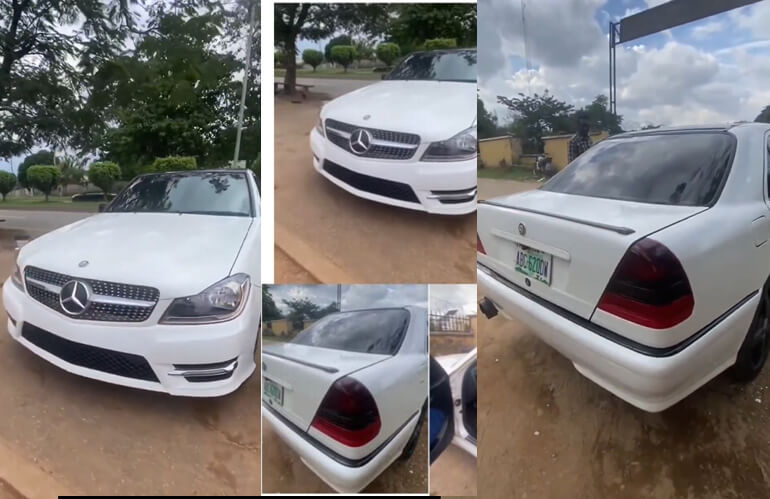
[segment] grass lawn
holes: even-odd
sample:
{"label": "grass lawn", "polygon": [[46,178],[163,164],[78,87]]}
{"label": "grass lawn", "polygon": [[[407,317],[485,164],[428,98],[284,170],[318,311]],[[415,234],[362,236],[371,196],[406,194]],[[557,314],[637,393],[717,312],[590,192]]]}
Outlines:
{"label": "grass lawn", "polygon": [[531,169],[519,167],[507,168],[496,167],[494,168],[484,168],[476,170],[479,178],[499,179],[520,181],[529,182],[535,182],[540,180],[534,176]]}
{"label": "grass lawn", "polygon": [[[378,72],[374,72],[370,69],[364,70],[359,70],[351,69],[346,73],[341,69],[329,69],[313,71],[304,69],[297,71],[297,78],[317,78],[340,79],[367,80],[381,80],[384,73]],[[276,69],[275,74],[276,78],[285,76],[285,70],[281,69]]]}
{"label": "grass lawn", "polygon": [[34,210],[51,211],[97,212],[98,208],[99,202],[74,202],[68,197],[63,197],[51,196],[47,203],[43,197],[36,197],[26,198],[10,198],[5,201],[0,201],[0,209]]}

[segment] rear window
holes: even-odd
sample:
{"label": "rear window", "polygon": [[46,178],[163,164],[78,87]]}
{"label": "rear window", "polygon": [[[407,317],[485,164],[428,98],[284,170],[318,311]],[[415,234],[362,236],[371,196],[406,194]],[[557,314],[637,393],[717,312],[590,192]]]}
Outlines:
{"label": "rear window", "polygon": [[735,145],[735,137],[727,132],[690,132],[686,133],[665,133],[604,140],[589,149],[543,186],[542,190],[562,193],[649,203],[688,206],[708,206],[716,201],[728,174]]}
{"label": "rear window", "polygon": [[344,312],[328,315],[301,332],[293,339],[291,343],[362,353],[393,355],[397,353],[407,329],[409,318],[409,312],[405,309],[381,309]]}

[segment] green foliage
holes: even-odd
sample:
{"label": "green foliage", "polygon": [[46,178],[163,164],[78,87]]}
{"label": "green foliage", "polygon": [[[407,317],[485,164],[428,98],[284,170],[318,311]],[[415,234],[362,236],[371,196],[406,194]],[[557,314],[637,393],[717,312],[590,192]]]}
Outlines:
{"label": "green foliage", "polygon": [[323,61],[324,56],[322,52],[312,49],[305,49],[302,54],[302,58],[304,63],[311,66],[314,72],[316,69]]}
{"label": "green foliage", "polygon": [[368,41],[364,39],[357,39],[353,44],[355,51],[355,58],[359,63],[364,60],[372,60],[374,57],[374,47],[373,43]]}
{"label": "green foliage", "polygon": [[482,100],[477,97],[477,127],[479,139],[488,138],[498,136],[502,133],[498,128],[496,117],[489,113],[486,109]]}
{"label": "green foliage", "polygon": [[393,18],[388,39],[399,44],[403,54],[407,54],[424,45],[428,40],[439,39],[455,39],[458,47],[471,47],[476,46],[477,32],[476,4],[427,4],[415,3],[413,4],[400,4],[395,7],[397,16]]}
{"label": "green foliage", "polygon": [[376,50],[377,58],[381,61],[387,66],[391,66],[400,55],[400,49],[398,45],[399,44],[387,42],[378,45]]}
{"label": "green foliage", "polygon": [[74,156],[65,156],[58,161],[58,166],[61,172],[61,183],[63,186],[72,185],[81,185],[85,177],[85,171]]}
{"label": "green foliage", "polygon": [[284,50],[276,49],[274,53],[274,66],[277,68],[285,68],[287,64],[288,55]]}
{"label": "green foliage", "polygon": [[2,200],[5,201],[6,195],[10,192],[15,188],[17,184],[17,180],[16,176],[12,173],[4,171],[0,171],[0,194],[2,194]]}
{"label": "green foliage", "polygon": [[457,40],[453,38],[439,38],[435,39],[430,39],[425,42],[425,50],[433,50],[448,49],[452,49],[457,47]]}
{"label": "green foliage", "polygon": [[48,201],[49,194],[59,183],[61,172],[57,167],[50,165],[34,165],[29,168],[26,173],[28,182],[30,186],[39,190],[45,194],[45,200]]}
{"label": "green foliage", "polygon": [[106,161],[104,162],[96,162],[91,165],[88,172],[89,181],[101,189],[104,193],[106,199],[106,195],[111,193],[115,182],[121,178],[121,171],[118,165],[113,162]]}
{"label": "green foliage", "polygon": [[27,155],[18,168],[18,183],[24,188],[32,187],[28,184],[26,173],[30,166],[42,164],[54,164],[54,155],[52,151],[43,150]]}
{"label": "green foliage", "polygon": [[770,105],[767,106],[766,105],[757,117],[756,117],[754,121],[757,122],[766,123],[770,123]]}
{"label": "green foliage", "polygon": [[187,170],[197,170],[197,162],[195,157],[176,157],[172,156],[172,157],[157,158],[152,164],[151,171],[156,172],[182,171]]}
{"label": "green foliage", "polygon": [[582,111],[588,115],[592,128],[598,130],[607,130],[611,136],[622,132],[622,116],[616,116],[611,113],[608,108],[609,98],[605,95],[597,95],[592,103],[584,108],[578,109],[572,117],[573,124],[577,122],[576,114]]}
{"label": "green foliage", "polygon": [[283,318],[283,315],[274,300],[268,284],[263,285],[262,298],[262,307],[263,321],[270,321]]}
{"label": "green foliage", "polygon": [[331,53],[332,61],[339,64],[343,66],[345,73],[348,68],[355,58],[355,50],[353,46],[349,45],[338,45],[333,47]]}
{"label": "green foliage", "polygon": [[333,48],[337,46],[349,46],[353,44],[352,38],[348,35],[341,35],[331,39],[325,47],[324,52],[325,59],[330,62],[335,62],[332,53]]}

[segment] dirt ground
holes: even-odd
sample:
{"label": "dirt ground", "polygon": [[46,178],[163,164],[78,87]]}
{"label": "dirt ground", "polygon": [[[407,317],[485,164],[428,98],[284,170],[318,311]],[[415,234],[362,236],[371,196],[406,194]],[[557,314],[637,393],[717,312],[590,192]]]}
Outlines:
{"label": "dirt ground", "polygon": [[[267,493],[334,493],[332,489],[300,461],[299,456],[289,449],[280,439],[268,422],[263,421],[262,445],[263,453],[263,490]],[[426,493],[428,489],[428,455],[427,442],[428,425],[424,423],[415,453],[408,461],[397,460],[369,485],[362,493]]]}
{"label": "dirt ground", "polygon": [[280,274],[283,278],[280,282],[290,283],[313,284],[319,284],[318,280],[304,268],[298,264],[282,250],[276,246],[274,250],[275,266],[275,271],[276,275]]}
{"label": "dirt ground", "polygon": [[473,456],[454,445],[450,445],[430,467],[430,494],[444,496],[477,496],[477,460]]}
{"label": "dirt ground", "polygon": [[745,387],[733,386],[723,374],[666,412],[656,414],[646,413],[622,401],[578,374],[567,360],[536,337],[521,324],[498,316],[490,321],[480,315],[479,321],[480,493],[483,497],[658,498],[723,498],[768,497],[770,480],[770,366],[751,384]]}
{"label": "dirt ground", "polygon": [[[312,168],[312,156],[309,146],[309,133],[317,121],[323,98],[316,95],[298,105],[280,97],[275,104],[276,127],[275,146],[276,169],[275,183],[276,245],[292,256],[292,241],[282,240],[278,228],[282,229],[312,249],[313,253],[303,252],[302,266],[308,269],[336,267],[345,270],[344,280],[318,275],[319,280],[332,282],[379,283],[455,283],[475,281],[475,214],[457,217],[431,215],[381,204],[355,197],[324,179]],[[296,277],[290,267],[276,258],[275,283],[291,283]]]}
{"label": "dirt ground", "polygon": [[[0,362],[3,366],[3,381],[0,385],[0,448],[10,448],[19,454],[19,459],[35,465],[43,475],[75,493],[106,495],[187,494],[258,494],[260,490],[260,376],[254,376],[231,396],[214,399],[187,399],[119,387],[71,375],[39,358],[11,339],[3,326],[0,335]],[[3,279],[10,273],[14,256],[6,231],[0,231],[0,275]],[[0,499],[18,499],[15,489],[21,490],[35,484],[17,484],[12,481],[22,477],[0,477]],[[56,485],[51,490],[40,495],[51,497],[61,492]],[[4,309],[0,313],[0,324],[5,325],[6,315]]]}
{"label": "dirt ground", "polygon": [[479,200],[487,200],[492,198],[521,192],[534,189],[542,185],[536,182],[523,182],[511,180],[479,178],[478,180]]}

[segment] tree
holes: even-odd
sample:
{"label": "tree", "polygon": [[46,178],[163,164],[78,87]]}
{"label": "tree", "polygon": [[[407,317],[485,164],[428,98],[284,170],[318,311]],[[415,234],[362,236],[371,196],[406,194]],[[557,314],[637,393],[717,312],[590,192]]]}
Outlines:
{"label": "tree", "polygon": [[101,189],[105,196],[105,200],[107,200],[107,195],[111,193],[114,183],[121,178],[121,171],[118,165],[112,162],[107,161],[103,162],[97,162],[92,164],[89,169],[89,181]]}
{"label": "tree", "polygon": [[302,298],[300,299],[282,299],[283,303],[289,308],[289,312],[286,317],[293,321],[317,319],[321,307],[307,298]]}
{"label": "tree", "polygon": [[457,40],[453,38],[438,38],[436,39],[430,39],[425,42],[425,50],[431,50],[452,49],[457,47]]}
{"label": "tree", "polygon": [[45,165],[54,163],[54,155],[51,151],[45,150],[41,150],[27,156],[19,166],[17,171],[18,175],[18,183],[24,188],[30,188],[26,174],[28,168],[34,165]]}
{"label": "tree", "polygon": [[334,62],[332,54],[332,49],[336,46],[348,46],[353,44],[352,38],[348,35],[342,35],[334,37],[330,40],[324,48],[324,56],[326,61],[330,62]]}
{"label": "tree", "polygon": [[377,58],[383,62],[386,66],[390,67],[400,55],[400,49],[398,45],[394,43],[382,43],[378,45],[376,50]]}
{"label": "tree", "polygon": [[478,137],[481,139],[494,137],[500,134],[498,128],[496,117],[490,114],[486,109],[482,100],[477,97],[477,119]]}
{"label": "tree", "polygon": [[165,158],[157,158],[153,163],[151,171],[156,172],[182,171],[185,170],[193,170],[197,169],[197,162],[195,157],[167,157]]}
{"label": "tree", "polygon": [[37,143],[61,143],[73,139],[81,117],[85,82],[96,65],[118,52],[134,26],[134,16],[138,15],[131,0],[84,1],[79,0],[2,0],[0,4],[0,121],[0,157],[9,157],[30,149]]}
{"label": "tree", "polygon": [[756,122],[766,123],[770,123],[770,105],[764,107],[762,111],[760,113],[754,120]]}
{"label": "tree", "polygon": [[17,180],[16,176],[12,173],[4,171],[0,171],[0,194],[2,194],[2,200],[5,201],[6,199],[6,195],[10,192],[15,188],[17,184]]}
{"label": "tree", "polygon": [[302,54],[303,62],[311,66],[315,73],[317,66],[319,66],[323,61],[324,56],[322,52],[312,49],[305,49]]}
{"label": "tree", "polygon": [[355,59],[360,66],[361,62],[365,60],[372,60],[374,56],[374,48],[373,43],[363,38],[359,38],[353,43],[355,55]]}
{"label": "tree", "polygon": [[[623,131],[621,126],[623,117],[619,115],[615,115],[609,111],[608,106],[609,98],[605,95],[597,95],[591,104],[583,108],[578,110],[572,115],[573,123],[577,123],[577,113],[584,112],[588,115],[592,128],[598,130],[606,130],[611,135],[617,134]],[[576,131],[576,124],[574,128],[569,131]]]}
{"label": "tree", "polygon": [[275,302],[270,290],[270,285],[263,285],[262,296],[262,307],[263,321],[270,321],[283,318],[283,315]]}
{"label": "tree", "polygon": [[646,130],[657,129],[661,127],[661,125],[657,125],[650,123],[646,124],[641,127],[641,130]]}
{"label": "tree", "polygon": [[59,164],[57,165],[61,172],[61,185],[64,186],[66,192],[66,186],[71,185],[80,185],[85,177],[85,171],[74,156],[65,156],[59,160]]}
{"label": "tree", "polygon": [[509,98],[502,96],[498,96],[498,102],[508,107],[512,114],[514,121],[511,130],[513,134],[522,139],[524,152],[541,153],[544,149],[543,136],[549,134],[574,131],[575,124],[570,115],[574,108],[565,102],[557,99],[547,92],[542,95],[536,93],[532,96],[527,96],[519,92],[518,97]]}
{"label": "tree", "polygon": [[355,50],[353,46],[338,45],[338,46],[333,47],[331,52],[332,60],[333,61],[343,66],[345,73],[355,57]]}
{"label": "tree", "polygon": [[27,171],[27,179],[30,186],[39,190],[44,193],[46,203],[49,199],[49,194],[58,184],[61,176],[61,172],[57,167],[50,165],[33,165]]}
{"label": "tree", "polygon": [[476,6],[472,4],[427,4],[415,3],[397,5],[396,11],[398,15],[393,20],[388,39],[399,44],[404,54],[411,52],[423,45],[427,40],[443,38],[455,38],[458,46],[465,47],[476,46],[477,32],[477,25]]}

